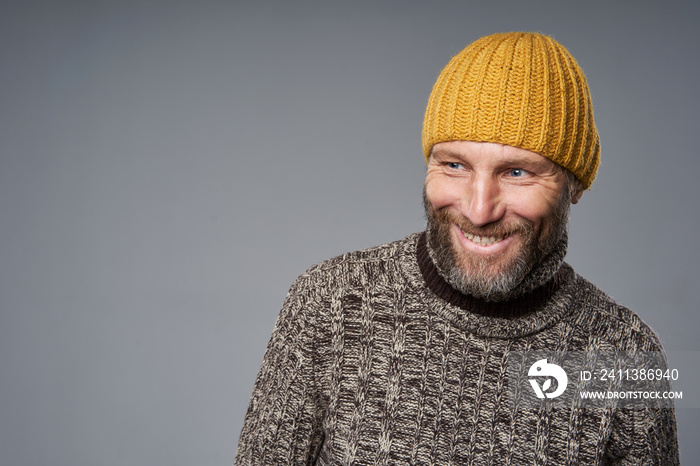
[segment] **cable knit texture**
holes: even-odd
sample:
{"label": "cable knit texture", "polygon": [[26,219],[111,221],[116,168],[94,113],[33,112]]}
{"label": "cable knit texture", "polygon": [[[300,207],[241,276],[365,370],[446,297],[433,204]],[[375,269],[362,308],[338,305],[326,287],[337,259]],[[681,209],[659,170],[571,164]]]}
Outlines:
{"label": "cable knit texture", "polygon": [[427,105],[422,134],[424,154],[427,160],[433,146],[438,142],[464,140],[500,143],[529,150],[548,158],[572,172],[587,189],[593,184],[600,162],[600,141],[593,117],[593,109],[589,90],[584,73],[568,50],[552,38],[538,33],[511,32],[495,34],[481,38],[469,45],[452,59],[441,72],[434,86]]}
{"label": "cable knit texture", "polygon": [[262,363],[239,442],[235,465],[313,464],[324,465],[579,465],[626,464],[678,465],[675,416],[672,409],[606,407],[602,408],[526,408],[508,401],[506,367],[511,353],[525,351],[590,351],[594,350],[661,351],[657,337],[633,312],[621,306],[576,273],[565,263],[550,270],[550,281],[509,303],[485,303],[459,295],[442,281],[428,256],[423,233],[367,250],[347,254],[314,266],[296,280],[287,296]]}

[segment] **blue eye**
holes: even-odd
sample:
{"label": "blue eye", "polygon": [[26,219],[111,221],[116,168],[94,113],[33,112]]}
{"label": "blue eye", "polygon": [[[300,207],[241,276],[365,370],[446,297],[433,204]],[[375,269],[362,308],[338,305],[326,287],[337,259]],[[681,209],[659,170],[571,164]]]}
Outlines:
{"label": "blue eye", "polygon": [[511,169],[508,174],[514,177],[520,177],[524,175],[524,170],[516,168],[517,169]]}
{"label": "blue eye", "polygon": [[447,165],[450,168],[455,169],[459,169],[463,166],[459,163],[453,162],[448,162]]}

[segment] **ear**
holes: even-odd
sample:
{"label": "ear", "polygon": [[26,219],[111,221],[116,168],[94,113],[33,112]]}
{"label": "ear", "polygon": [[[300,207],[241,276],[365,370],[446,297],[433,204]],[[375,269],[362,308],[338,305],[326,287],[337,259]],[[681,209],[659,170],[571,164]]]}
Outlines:
{"label": "ear", "polygon": [[576,190],[572,193],[571,199],[571,203],[573,204],[577,204],[582,196],[584,190],[585,189],[581,188]]}

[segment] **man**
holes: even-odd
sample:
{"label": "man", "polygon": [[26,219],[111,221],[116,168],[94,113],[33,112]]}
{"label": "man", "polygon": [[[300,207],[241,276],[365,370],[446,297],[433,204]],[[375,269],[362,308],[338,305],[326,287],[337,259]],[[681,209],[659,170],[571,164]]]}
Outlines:
{"label": "man", "polygon": [[[274,330],[254,390],[239,443],[236,464],[528,464],[678,464],[674,410],[650,405],[627,408],[620,403],[591,408],[575,403],[556,408],[547,405],[525,406],[523,394],[512,396],[508,366],[524,352],[662,351],[658,338],[633,312],[619,305],[565,264],[569,208],[593,182],[599,165],[600,148],[587,84],[581,69],[565,48],[549,37],[532,33],[505,33],[481,38],[456,55],[441,73],[429,99],[423,129],[423,148],[427,164],[424,198],[428,226],[426,232],[368,250],[350,253],[312,267],[293,283]],[[559,393],[567,387],[559,378]]]}

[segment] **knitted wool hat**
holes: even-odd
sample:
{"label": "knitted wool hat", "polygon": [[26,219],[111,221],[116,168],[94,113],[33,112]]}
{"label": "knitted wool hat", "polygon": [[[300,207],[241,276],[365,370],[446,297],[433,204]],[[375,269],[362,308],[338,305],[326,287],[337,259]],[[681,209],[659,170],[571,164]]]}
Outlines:
{"label": "knitted wool hat", "polygon": [[449,62],[437,79],[427,105],[422,134],[424,156],[428,159],[434,144],[445,141],[464,140],[501,143],[532,151],[550,159],[573,173],[587,189],[593,184],[600,161],[600,148],[599,137],[594,123],[591,99],[585,76],[576,61],[566,49],[552,38],[536,33],[511,32],[485,36],[469,45]]}

